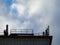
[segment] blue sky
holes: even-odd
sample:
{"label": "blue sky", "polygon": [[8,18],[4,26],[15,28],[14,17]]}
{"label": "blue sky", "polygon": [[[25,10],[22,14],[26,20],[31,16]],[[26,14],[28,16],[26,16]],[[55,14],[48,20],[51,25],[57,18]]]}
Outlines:
{"label": "blue sky", "polygon": [[0,0],[0,30],[2,33],[5,28],[5,25],[8,24],[9,24],[10,28],[10,29],[15,28],[24,29],[28,28],[29,29],[33,29],[35,33],[42,32],[46,29],[49,24],[50,26],[50,35],[54,36],[53,37],[53,39],[52,43],[53,41],[52,45],[59,45],[60,43],[59,44],[60,40],[59,37],[60,39],[59,33],[60,35],[60,4],[59,0]]}

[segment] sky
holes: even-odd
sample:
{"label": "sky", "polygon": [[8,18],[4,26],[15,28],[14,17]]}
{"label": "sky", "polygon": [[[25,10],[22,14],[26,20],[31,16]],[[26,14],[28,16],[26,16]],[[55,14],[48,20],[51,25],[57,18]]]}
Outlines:
{"label": "sky", "polygon": [[[45,31],[45,30],[49,24],[50,27],[50,35],[52,35],[53,36],[52,45],[59,45],[60,43],[59,44],[60,40],[59,37],[60,39],[60,34],[59,36],[60,32],[60,0],[0,0],[0,32],[3,32],[4,28],[5,30],[5,25],[8,24],[9,24],[9,28],[12,29],[33,29],[35,34],[36,33],[37,33]],[[10,34],[10,29],[9,32]]]}

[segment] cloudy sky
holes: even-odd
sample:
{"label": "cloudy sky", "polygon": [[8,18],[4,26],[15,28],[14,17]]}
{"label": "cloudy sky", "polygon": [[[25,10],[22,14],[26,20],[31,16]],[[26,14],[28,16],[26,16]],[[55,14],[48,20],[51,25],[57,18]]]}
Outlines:
{"label": "cloudy sky", "polygon": [[60,32],[60,0],[0,0],[0,32],[3,32],[4,28],[5,30],[5,25],[8,24],[9,24],[10,29],[16,29],[14,28],[18,29],[16,28],[21,29],[33,29],[34,31],[34,33],[42,32],[46,29],[49,24],[50,26],[50,35],[54,36],[53,37],[52,45],[59,45],[60,43],[59,44],[60,40],[60,34],[59,36]]}

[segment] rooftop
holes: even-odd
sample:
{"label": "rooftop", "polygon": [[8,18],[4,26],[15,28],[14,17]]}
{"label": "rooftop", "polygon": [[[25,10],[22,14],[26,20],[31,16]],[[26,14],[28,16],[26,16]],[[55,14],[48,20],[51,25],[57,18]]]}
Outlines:
{"label": "rooftop", "polygon": [[[9,32],[8,28],[9,30],[8,25],[6,25],[6,29],[4,31],[4,35],[2,36],[49,36],[49,25],[47,28],[44,32],[40,33],[34,33],[33,29],[10,29],[10,35],[8,35],[8,30]],[[0,36],[1,36],[1,35],[0,34]]]}

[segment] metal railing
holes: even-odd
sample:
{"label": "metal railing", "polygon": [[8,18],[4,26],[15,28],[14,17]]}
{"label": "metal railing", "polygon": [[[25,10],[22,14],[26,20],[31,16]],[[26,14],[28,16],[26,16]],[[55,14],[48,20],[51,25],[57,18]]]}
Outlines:
{"label": "metal railing", "polygon": [[33,32],[33,29],[10,29],[10,34],[34,34],[34,36],[43,36],[43,33],[42,32],[36,33]]}
{"label": "metal railing", "polygon": [[10,34],[33,34],[33,30],[31,29],[10,29]]}

